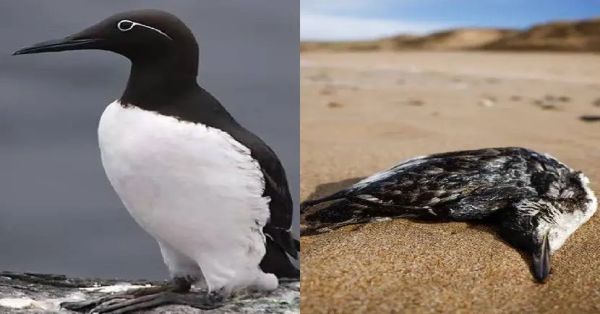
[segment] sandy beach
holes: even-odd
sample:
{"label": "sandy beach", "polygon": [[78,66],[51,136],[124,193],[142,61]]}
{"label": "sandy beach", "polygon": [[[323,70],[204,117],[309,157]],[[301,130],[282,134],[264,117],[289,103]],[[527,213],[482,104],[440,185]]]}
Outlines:
{"label": "sandy beach", "polygon": [[[301,194],[303,200],[320,196],[345,187],[361,178],[411,157],[438,152],[500,146],[522,146],[549,153],[573,168],[583,171],[591,180],[595,189],[600,190],[600,122],[586,122],[579,118],[585,115],[600,115],[600,55],[580,53],[417,52],[308,52],[301,55]],[[579,229],[552,258],[552,273],[547,284],[535,284],[526,259],[487,228],[461,223],[422,223],[403,219],[345,227],[325,234],[302,237],[302,292],[301,310],[306,313],[471,312],[600,313],[600,213]]]}

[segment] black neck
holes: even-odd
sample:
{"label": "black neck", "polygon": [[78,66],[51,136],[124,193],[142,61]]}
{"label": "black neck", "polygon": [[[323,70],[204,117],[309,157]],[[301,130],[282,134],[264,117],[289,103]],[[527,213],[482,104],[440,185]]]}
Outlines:
{"label": "black neck", "polygon": [[120,100],[123,105],[133,105],[150,110],[155,110],[162,106],[169,105],[173,100],[181,97],[198,87],[196,80],[197,72],[197,61],[191,62],[185,62],[186,58],[168,57],[157,58],[157,56],[153,56],[148,58],[132,60],[132,64],[129,79],[125,90]]}

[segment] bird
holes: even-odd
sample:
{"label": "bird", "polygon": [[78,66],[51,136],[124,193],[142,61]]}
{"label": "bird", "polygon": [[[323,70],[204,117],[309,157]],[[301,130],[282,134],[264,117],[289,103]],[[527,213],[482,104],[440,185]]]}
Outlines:
{"label": "bird", "polygon": [[[197,83],[199,56],[198,44],[191,30],[173,14],[158,10],[134,10],[113,15],[79,32],[61,39],[42,42],[16,51],[14,55],[94,49],[117,53],[131,61],[130,74],[123,94],[107,106],[99,120],[98,137],[102,163],[109,181],[127,210],[138,224],[156,240],[171,277],[170,284],[132,292],[112,298],[62,304],[66,309],[89,310],[100,313],[133,311],[165,304],[184,304],[207,309],[217,307],[235,291],[246,289],[269,291],[277,289],[279,280],[299,280],[299,241],[291,234],[293,204],[284,167],[275,152],[260,138],[237,122],[219,101]],[[188,294],[193,283],[207,289],[206,298],[197,299]]]}
{"label": "bird", "polygon": [[597,208],[597,200],[589,184],[589,180],[583,173],[573,170],[550,155],[519,147],[501,147],[440,153],[411,159],[361,180],[347,188],[321,198],[306,201],[301,204],[302,234],[308,235],[326,232],[346,225],[393,218],[409,218],[436,221],[458,221],[489,224],[493,226],[505,242],[531,255],[531,269],[536,282],[544,283],[551,272],[550,258],[574,231],[591,218]]}

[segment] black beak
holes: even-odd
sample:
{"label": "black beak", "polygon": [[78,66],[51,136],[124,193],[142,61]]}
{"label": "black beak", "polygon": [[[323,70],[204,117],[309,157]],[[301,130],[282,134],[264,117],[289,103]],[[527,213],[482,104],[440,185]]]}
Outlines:
{"label": "black beak", "polygon": [[93,49],[98,49],[101,41],[100,39],[90,39],[82,38],[78,39],[71,37],[67,37],[67,38],[42,42],[26,48],[21,49],[13,53],[13,55],[32,54],[37,53],[52,52],[72,50]]}
{"label": "black beak", "polygon": [[542,242],[541,246],[534,251],[532,260],[533,262],[533,269],[535,278],[538,282],[543,283],[547,278],[550,272],[550,248],[549,244],[548,233],[546,233]]}

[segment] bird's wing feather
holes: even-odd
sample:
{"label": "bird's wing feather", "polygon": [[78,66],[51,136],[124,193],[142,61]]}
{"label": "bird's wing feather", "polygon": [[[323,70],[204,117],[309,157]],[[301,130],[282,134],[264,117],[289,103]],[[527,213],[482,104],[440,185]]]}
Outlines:
{"label": "bird's wing feather", "polygon": [[530,171],[528,163],[519,152],[511,149],[486,149],[484,150],[456,152],[432,155],[400,164],[379,175],[381,179],[377,180],[364,180],[368,183],[358,183],[351,194],[358,195],[367,195],[378,200],[383,204],[401,205],[426,208],[437,207],[459,203],[465,203],[465,199],[475,200],[480,197],[490,201],[503,199],[507,195],[513,195],[527,192],[529,184],[523,181],[528,178]]}

